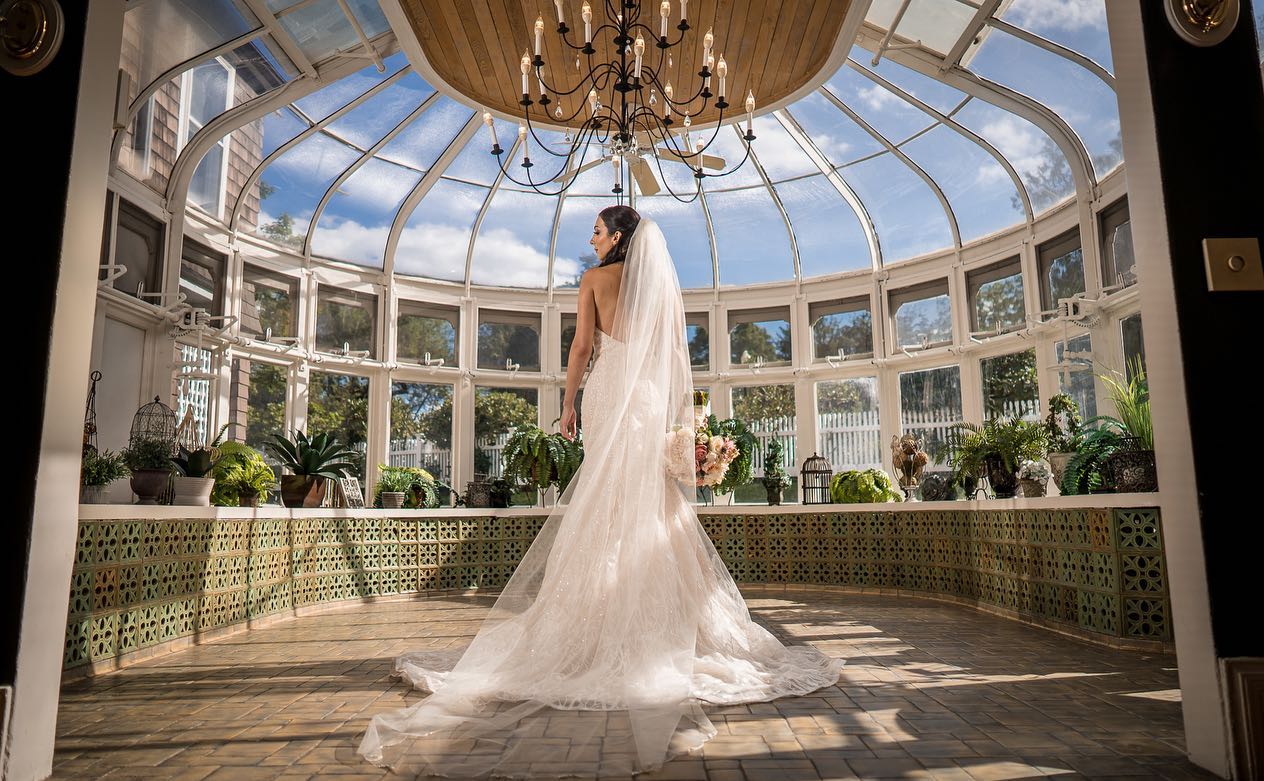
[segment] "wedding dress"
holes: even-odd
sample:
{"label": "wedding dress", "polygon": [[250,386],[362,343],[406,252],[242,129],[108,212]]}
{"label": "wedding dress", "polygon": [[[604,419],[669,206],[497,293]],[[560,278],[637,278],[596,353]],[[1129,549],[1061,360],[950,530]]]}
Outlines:
{"label": "wedding dress", "polygon": [[407,653],[396,660],[396,673],[430,695],[410,707],[374,716],[358,750],[369,760],[407,775],[542,777],[628,775],[658,768],[667,760],[704,743],[717,732],[701,705],[749,703],[808,693],[836,683],[842,663],[809,646],[786,646],[753,619],[734,581],[700,523],[693,505],[693,438],[686,436],[684,448],[668,446],[670,430],[693,427],[692,386],[680,286],[660,228],[645,218],[634,231],[628,251],[611,335],[597,330],[592,365],[582,400],[584,461],[467,647]]}

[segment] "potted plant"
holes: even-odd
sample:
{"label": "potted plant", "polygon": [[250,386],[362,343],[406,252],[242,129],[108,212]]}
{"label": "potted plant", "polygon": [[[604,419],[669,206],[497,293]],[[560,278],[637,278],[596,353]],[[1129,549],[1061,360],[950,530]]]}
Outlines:
{"label": "potted plant", "polygon": [[1049,465],[1042,461],[1024,460],[1017,471],[1023,497],[1042,497],[1046,495],[1048,481],[1052,475],[1052,471]]}
{"label": "potted plant", "polygon": [[269,493],[276,485],[276,476],[261,454],[243,443],[228,441],[219,446],[220,458],[214,469],[215,485],[211,494],[212,504],[219,506],[257,507],[262,502],[266,502]]}
{"label": "potted plant", "polygon": [[184,506],[210,506],[211,502],[210,497],[215,481],[213,470],[219,459],[219,443],[228,426],[225,424],[211,444],[190,450],[183,445],[179,445],[179,454],[172,459],[178,473],[174,481],[173,504]]}
{"label": "potted plant", "polygon": [[[727,462],[722,456],[719,460],[725,464],[721,472],[722,478],[710,488],[715,495],[731,495],[736,488],[752,483],[754,474],[754,454],[758,446],[758,440],[749,430],[745,423],[735,418],[720,420],[713,414],[706,416],[705,432],[710,436],[710,447],[717,443],[716,437],[720,438],[719,442],[731,441],[737,450]],[[704,455],[703,462],[707,461]]]}
{"label": "potted plant", "polygon": [[[1111,476],[1108,471],[1108,459],[1125,444],[1118,427],[1111,425],[1086,429],[1078,451],[1067,463],[1059,489],[1063,495],[1071,495],[1109,492],[1114,490]],[[1097,418],[1089,420],[1086,425],[1097,422]]]}
{"label": "potted plant", "polygon": [[427,470],[417,467],[394,466],[379,464],[380,475],[378,485],[375,489],[374,506],[378,508],[395,506],[387,503],[382,497],[391,487],[404,494],[400,507],[409,509],[422,508],[434,508],[440,506],[440,484]]}
{"label": "potted plant", "polygon": [[514,483],[501,476],[492,480],[489,487],[489,495],[490,507],[495,508],[505,508],[509,507],[513,496],[518,490]]}
{"label": "potted plant", "polygon": [[1023,460],[1041,460],[1047,451],[1048,441],[1045,427],[1041,424],[1014,417],[986,420],[982,426],[964,422],[951,427],[941,451],[947,455],[950,464],[961,473],[977,476],[986,474],[996,498],[1013,498],[1018,488],[1017,471]]}
{"label": "potted plant", "polygon": [[505,477],[531,491],[545,491],[552,485],[558,485],[559,494],[564,491],[582,462],[583,453],[579,443],[568,440],[560,433],[548,434],[537,426],[528,424],[519,427],[505,444],[503,452]]}
{"label": "potted plant", "polygon": [[1049,412],[1045,420],[1045,426],[1049,441],[1047,458],[1056,484],[1061,485],[1063,475],[1066,465],[1079,449],[1084,437],[1084,433],[1077,403],[1069,394],[1060,393],[1051,397],[1048,404]]}
{"label": "potted plant", "polygon": [[284,507],[319,507],[323,501],[329,480],[344,477],[347,471],[356,468],[354,460],[358,454],[339,443],[335,437],[327,433],[317,434],[309,439],[303,431],[295,431],[292,438],[288,439],[278,434],[274,436],[270,446],[284,467],[293,473],[281,476],[281,493]]}
{"label": "potted plant", "polygon": [[130,485],[132,490],[138,497],[138,504],[156,504],[168,489],[171,475],[174,466],[171,459],[171,442],[165,439],[143,438],[133,441],[123,452],[124,461],[131,473]]}
{"label": "potted plant", "polygon": [[1131,379],[1124,382],[1109,376],[1100,376],[1109,389],[1109,395],[1115,405],[1117,417],[1099,416],[1098,420],[1116,429],[1122,437],[1121,446],[1108,458],[1108,467],[1115,489],[1120,492],[1150,492],[1158,490],[1153,444],[1153,430],[1146,374],[1138,358],[1129,364]]}
{"label": "potted plant", "polygon": [[784,445],[781,441],[773,439],[767,446],[764,457],[764,474],[762,481],[766,491],[768,506],[781,505],[783,491],[791,485],[792,481],[788,475],[782,462],[783,457]]}
{"label": "potted plant", "polygon": [[374,506],[390,509],[397,509],[402,508],[414,482],[414,476],[400,467],[382,467],[375,491]]}
{"label": "potted plant", "polygon": [[81,463],[81,481],[80,504],[100,504],[105,503],[104,495],[107,487],[112,482],[129,476],[130,472],[122,455],[108,450],[100,451],[91,445],[84,447]]}
{"label": "potted plant", "polygon": [[903,500],[894,488],[889,476],[882,470],[870,468],[865,470],[851,470],[835,474],[831,480],[830,491],[832,501],[836,503],[870,503],[899,502]]}

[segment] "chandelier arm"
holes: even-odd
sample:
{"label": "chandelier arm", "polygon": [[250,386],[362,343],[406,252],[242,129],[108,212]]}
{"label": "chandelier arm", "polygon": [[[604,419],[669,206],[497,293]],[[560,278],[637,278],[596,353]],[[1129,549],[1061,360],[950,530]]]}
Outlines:
{"label": "chandelier arm", "polygon": [[[527,181],[518,180],[510,171],[510,166],[505,165],[500,159],[500,155],[496,155],[498,167],[503,176],[519,186],[528,187],[539,194],[551,196],[556,196],[568,190],[578,177],[574,177],[563,185],[559,184],[559,189],[552,192],[542,189],[544,185],[556,181],[568,170],[565,165],[555,174],[550,178],[537,184],[530,175],[530,168],[528,172]],[[580,161],[582,165],[587,152],[587,145]]]}
{"label": "chandelier arm", "polygon": [[[613,63],[601,63],[590,68],[589,73],[582,77],[576,85],[569,90],[562,90],[552,85],[541,77],[543,76],[538,76],[539,80],[546,88],[550,92],[557,96],[568,96],[574,94],[586,86],[595,86],[596,79],[596,75],[600,71],[613,69]],[[577,111],[568,118],[569,119],[580,113]]]}

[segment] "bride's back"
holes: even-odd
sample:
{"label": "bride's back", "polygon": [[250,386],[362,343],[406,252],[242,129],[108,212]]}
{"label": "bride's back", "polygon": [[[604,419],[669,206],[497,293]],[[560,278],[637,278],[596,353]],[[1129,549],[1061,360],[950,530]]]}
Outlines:
{"label": "bride's back", "polygon": [[620,261],[603,267],[595,267],[587,271],[592,286],[596,311],[596,327],[607,333],[612,333],[623,274],[624,262]]}

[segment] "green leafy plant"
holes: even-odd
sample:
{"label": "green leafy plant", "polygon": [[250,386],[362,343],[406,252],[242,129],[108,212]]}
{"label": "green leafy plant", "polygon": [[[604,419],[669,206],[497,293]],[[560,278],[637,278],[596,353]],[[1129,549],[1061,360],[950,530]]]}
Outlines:
{"label": "green leafy plant", "polygon": [[179,455],[172,458],[178,472],[185,477],[196,478],[204,478],[212,475],[213,470],[220,457],[218,446],[229,425],[225,424],[220,430],[214,440],[209,446],[195,448],[191,450],[180,444]]}
{"label": "green leafy plant", "polygon": [[128,477],[130,472],[122,454],[107,450],[99,451],[94,447],[84,447],[81,463],[81,484],[87,486],[102,486],[107,485],[116,480]]}
{"label": "green leafy plant", "polygon": [[122,453],[126,466],[133,472],[147,470],[158,470],[169,471],[174,468],[171,456],[171,443],[166,440],[147,438],[133,441]]}
{"label": "green leafy plant", "polygon": [[211,502],[218,506],[239,506],[242,497],[257,494],[261,503],[266,502],[269,494],[276,484],[277,478],[272,468],[258,451],[240,442],[228,441],[219,446],[220,457],[213,470],[216,482],[211,495]]}
{"label": "green leafy plant", "polygon": [[[382,507],[382,494],[386,492],[401,492],[406,494],[404,507],[409,508],[423,507],[432,508],[439,506],[438,489],[439,484],[429,472],[417,467],[388,466],[379,464],[380,475],[375,490],[374,507]],[[413,493],[420,494],[422,500],[419,506]]]}
{"label": "green leafy plant", "polygon": [[503,452],[506,477],[519,483],[528,490],[545,490],[551,485],[559,485],[559,491],[564,491],[582,462],[583,452],[579,443],[567,439],[559,433],[548,434],[536,425],[527,424],[519,427],[506,443]]}
{"label": "green leafy plant", "polygon": [[779,488],[783,490],[792,484],[792,480],[788,475],[782,462],[784,449],[784,444],[779,440],[772,440],[765,449],[764,462],[764,475],[762,482],[766,488],[774,490]]}
{"label": "green leafy plant", "polygon": [[1064,495],[1085,494],[1108,487],[1107,462],[1111,456],[1125,445],[1122,426],[1116,421],[1099,418],[1091,419],[1090,423],[1100,421],[1106,425],[1087,430],[1076,453],[1066,464],[1059,490]]}
{"label": "green leafy plant", "polygon": [[835,474],[831,480],[830,487],[831,499],[837,503],[879,503],[893,501],[902,501],[901,497],[894,489],[890,478],[884,471],[872,468],[864,470],[851,470]]}
{"label": "green leafy plant", "polygon": [[1130,379],[1125,382],[1109,375],[1097,375],[1109,387],[1109,396],[1115,404],[1117,417],[1101,416],[1092,420],[1110,421],[1117,424],[1127,436],[1136,437],[1138,449],[1145,450],[1153,450],[1153,428],[1150,407],[1147,378],[1139,358],[1134,358],[1129,364]]}
{"label": "green leafy plant", "polygon": [[956,424],[949,428],[943,444],[937,450],[937,457],[945,458],[959,476],[983,477],[988,458],[999,458],[1005,470],[1014,473],[1024,460],[1036,461],[1044,458],[1048,451],[1048,433],[1043,424],[1014,417],[986,420],[983,425],[966,422]]}
{"label": "green leafy plant", "polygon": [[491,507],[508,507],[513,495],[518,492],[518,487],[512,482],[502,477],[498,477],[491,481],[490,491]]}
{"label": "green leafy plant", "polygon": [[1068,394],[1060,393],[1050,397],[1048,405],[1049,411],[1044,424],[1049,442],[1048,448],[1050,452],[1072,453],[1077,451],[1084,436],[1083,426],[1076,401]]}
{"label": "green leafy plant", "polygon": [[737,446],[738,454],[728,467],[723,480],[713,488],[714,494],[719,495],[728,493],[743,485],[749,484],[753,479],[754,454],[759,445],[757,439],[742,421],[735,418],[720,420],[712,413],[707,419],[707,428],[712,435],[718,434],[732,439]]}
{"label": "green leafy plant", "polygon": [[292,438],[288,439],[279,434],[273,435],[273,441],[269,446],[285,468],[289,469],[294,475],[317,476],[333,479],[344,477],[347,471],[354,470],[357,465],[354,460],[359,456],[356,452],[344,446],[332,434],[322,433],[309,438],[303,431],[295,431]]}

